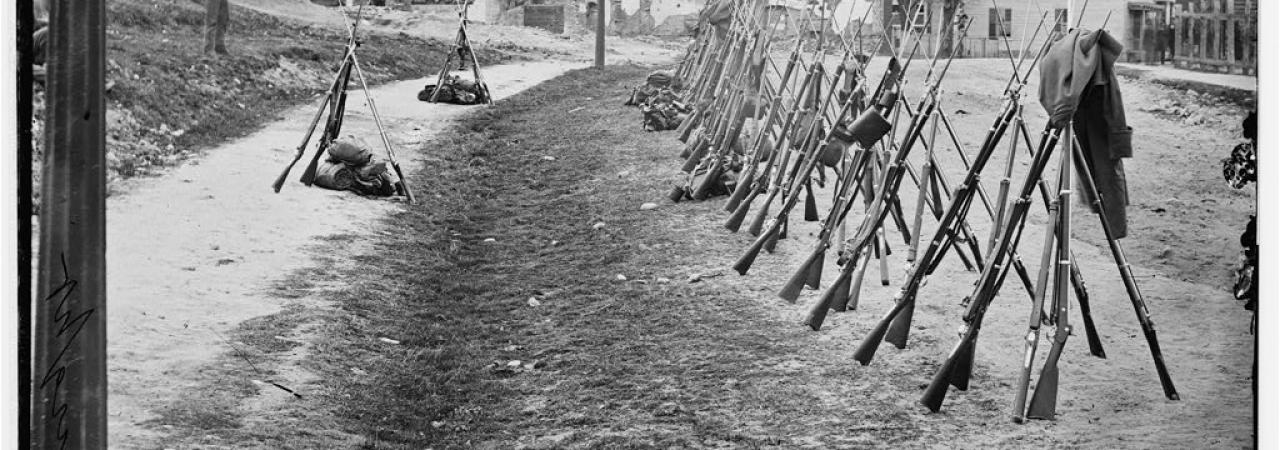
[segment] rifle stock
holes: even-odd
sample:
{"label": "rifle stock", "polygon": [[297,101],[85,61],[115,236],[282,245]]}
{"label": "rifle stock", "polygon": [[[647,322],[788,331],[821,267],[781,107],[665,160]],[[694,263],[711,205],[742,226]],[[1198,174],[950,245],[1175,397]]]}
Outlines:
{"label": "rifle stock", "polygon": [[1025,409],[1033,361],[1037,348],[1039,339],[1038,326],[1035,330],[1029,331],[1024,339],[1024,358],[1016,386],[1014,405],[1012,412],[1012,420],[1016,423],[1023,423],[1026,419]]}
{"label": "rifle stock", "polygon": [[959,390],[964,391],[968,389],[975,361],[976,345],[977,338],[980,333],[980,321],[974,326],[972,337],[969,344],[963,347],[957,356],[957,361],[953,366],[949,378],[949,383]]}
{"label": "rifle stock", "polygon": [[1051,420],[1056,416],[1056,404],[1059,381],[1059,370],[1057,365],[1066,341],[1070,333],[1071,327],[1067,325],[1060,328],[1055,334],[1054,342],[1046,359],[1045,365],[1037,382],[1027,413],[1027,418]]}
{"label": "rifle stock", "polygon": [[778,233],[780,226],[780,222],[774,221],[770,225],[768,230],[757,238],[732,267],[741,275],[745,275],[750,269],[754,262],[769,240],[775,237]]}
{"label": "rifle stock", "polygon": [[[839,312],[847,311],[852,281],[852,275],[845,275],[846,270],[842,267],[837,278],[833,283],[830,289],[832,291],[833,298],[830,305],[830,309]],[[850,260],[849,264],[856,264],[856,260]]]}
{"label": "rifle stock", "polygon": [[408,184],[403,181],[405,177],[398,162],[393,161],[391,165],[397,176],[398,180],[396,183],[397,190],[403,193],[407,199],[408,203],[412,204],[416,202],[416,199]]}
{"label": "rifle stock", "polygon": [[345,111],[346,91],[346,86],[350,73],[350,66],[344,66],[343,73],[340,74],[339,82],[334,85],[335,92],[341,92],[331,99],[329,118],[316,152],[306,168],[300,180],[305,185],[309,187],[313,185],[319,162],[326,152],[329,145],[339,135],[343,115]]}
{"label": "rifle stock", "polygon": [[819,220],[819,214],[814,193],[812,187],[812,182],[806,182],[804,185],[806,192],[804,219],[807,222],[814,222]]}
{"label": "rifle stock", "polygon": [[863,263],[857,267],[857,272],[851,285],[846,307],[849,310],[857,310],[859,305],[861,288],[866,271],[870,264],[870,260],[873,255],[868,251],[863,258]]}
{"label": "rifle stock", "polygon": [[[824,322],[829,310],[832,309],[832,305],[838,302],[841,298],[840,289],[829,289],[818,299],[812,307],[804,323],[814,331],[819,331]],[[851,271],[842,270],[834,285],[842,285],[846,286],[845,292],[847,296],[847,290],[851,277]]]}
{"label": "rifle stock", "polygon": [[806,285],[813,289],[818,289],[820,285],[825,262],[825,245],[824,247],[823,254],[819,257],[813,266],[809,269],[809,276]]}
{"label": "rifle stock", "polygon": [[895,345],[898,349],[902,349],[906,348],[909,333],[915,307],[915,302],[913,297],[903,308],[902,312],[899,313],[891,323],[886,335],[885,341]]}
{"label": "rifle stock", "polygon": [[777,232],[770,234],[764,245],[764,249],[770,253],[773,253],[776,249],[777,241],[786,237],[788,225],[788,217],[784,215],[780,218],[781,225],[777,230]]}
{"label": "rifle stock", "polygon": [[314,117],[309,126],[307,131],[292,160],[273,183],[272,188],[277,194],[281,189],[286,180],[289,173],[305,153],[306,147],[314,133],[320,119],[325,111],[333,92],[329,91],[325,95]]}
{"label": "rifle stock", "polygon": [[752,200],[759,195],[760,191],[757,189],[752,189],[745,187],[740,187],[735,189],[735,195],[739,192],[747,192],[746,197],[737,207],[729,218],[725,222],[724,227],[732,232],[738,232],[749,211]]}
{"label": "rifle stock", "polygon": [[764,225],[768,219],[770,207],[774,201],[778,194],[778,188],[770,190],[763,204],[748,227],[748,232],[753,236],[760,236]]}
{"label": "rifle stock", "polygon": [[689,117],[684,120],[678,128],[677,135],[678,140],[683,143],[687,143],[694,130],[699,126],[702,119],[703,111],[699,108],[694,111]]}
{"label": "rifle stock", "polygon": [[967,354],[971,360],[973,349],[976,344],[976,329],[971,327],[953,349],[949,356],[937,370],[934,376],[921,398],[920,403],[935,413],[939,411],[947,393],[949,387],[962,358]]}
{"label": "rifle stock", "polygon": [[303,184],[309,187],[312,186],[317,173],[319,161],[326,152],[329,142],[325,139],[322,140],[311,160],[304,170],[300,180]]}
{"label": "rifle stock", "polygon": [[905,306],[905,302],[910,301],[905,298],[900,298],[888,314],[881,320],[876,325],[864,338],[854,353],[853,358],[864,366],[868,365],[872,360],[881,342],[886,334],[892,318]]}
{"label": "rifle stock", "polygon": [[807,282],[810,278],[810,271],[816,265],[820,270],[821,266],[820,264],[825,254],[826,246],[820,242],[818,247],[810,254],[791,278],[778,293],[779,297],[791,303],[795,303]]}
{"label": "rifle stock", "polygon": [[[738,180],[734,189],[726,203],[724,210],[731,213],[737,210],[743,199],[747,197],[749,192],[754,191],[751,187],[752,178],[744,177],[751,174],[745,172],[743,177]],[[731,230],[736,232],[736,228]],[[742,222],[739,219],[739,224]]]}
{"label": "rifle stock", "polygon": [[709,169],[700,183],[695,187],[690,196],[695,200],[701,201],[706,199],[711,191],[712,187],[719,183],[719,179],[722,173],[719,163]]}

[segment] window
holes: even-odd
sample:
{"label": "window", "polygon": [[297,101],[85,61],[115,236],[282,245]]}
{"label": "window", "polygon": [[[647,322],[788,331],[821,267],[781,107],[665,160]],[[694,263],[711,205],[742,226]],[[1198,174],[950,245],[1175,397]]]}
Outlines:
{"label": "window", "polygon": [[1053,32],[1059,34],[1064,33],[1068,30],[1067,19],[1067,9],[1063,8],[1057,8],[1054,13],[1055,23],[1053,30]]}
{"label": "window", "polygon": [[989,18],[988,22],[989,28],[989,39],[996,39],[1001,36],[1007,37],[1012,36],[1010,23],[1012,22],[1012,9],[1006,7],[1002,10],[994,8],[989,8]]}
{"label": "window", "polygon": [[926,33],[932,32],[931,31],[929,15],[930,10],[926,7],[924,8],[919,8],[916,10],[917,14],[913,17],[912,24],[913,28],[918,31],[922,30]]}

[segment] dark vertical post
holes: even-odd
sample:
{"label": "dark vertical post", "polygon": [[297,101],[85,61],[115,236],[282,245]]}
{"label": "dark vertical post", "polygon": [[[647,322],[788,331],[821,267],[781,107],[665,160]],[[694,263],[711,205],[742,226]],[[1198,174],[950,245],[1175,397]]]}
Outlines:
{"label": "dark vertical post", "polygon": [[50,50],[47,79],[47,130],[43,164],[38,281],[38,295],[35,302],[34,369],[31,431],[37,449],[106,449],[107,402],[105,276],[106,221],[105,104],[104,98],[106,1],[52,0],[50,11]]}
{"label": "dark vertical post", "polygon": [[17,345],[18,417],[17,427],[19,447],[31,442],[29,429],[31,406],[31,321],[32,291],[31,279],[32,235],[32,195],[33,191],[32,160],[34,150],[32,124],[33,117],[34,49],[33,33],[35,24],[33,0],[19,0],[16,7],[18,39],[17,46],[19,57],[17,83],[17,128],[18,132],[17,161],[17,264],[18,268],[17,297],[18,341]]}
{"label": "dark vertical post", "polygon": [[597,20],[596,31],[595,67],[599,68],[603,68],[605,63],[605,47],[606,17],[606,7],[605,3],[609,0],[596,0],[596,16]]}

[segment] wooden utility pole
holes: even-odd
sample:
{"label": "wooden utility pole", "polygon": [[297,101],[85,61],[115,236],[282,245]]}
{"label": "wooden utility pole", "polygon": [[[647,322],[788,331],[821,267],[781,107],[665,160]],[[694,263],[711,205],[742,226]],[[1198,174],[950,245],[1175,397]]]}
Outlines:
{"label": "wooden utility pole", "polygon": [[34,78],[33,64],[35,52],[33,34],[35,30],[35,5],[33,0],[18,0],[16,7],[18,36],[17,45],[19,58],[17,74],[17,130],[18,140],[16,160],[17,200],[17,294],[16,298],[18,340],[17,345],[18,420],[15,428],[19,443],[30,443],[30,436],[31,388],[32,368],[31,364],[32,252],[32,214],[33,182],[32,171],[34,149],[32,123],[33,118]]}
{"label": "wooden utility pole", "polygon": [[50,55],[47,64],[47,124],[41,190],[39,262],[36,297],[33,308],[35,316],[31,424],[33,449],[105,449],[107,444],[106,297],[105,251],[106,247],[106,171],[104,83],[105,79],[106,1],[52,0],[50,15]]}
{"label": "wooden utility pole", "polygon": [[608,7],[604,5],[609,0],[595,0],[595,64],[596,68],[604,68],[604,24],[609,23],[604,21],[604,10]]}

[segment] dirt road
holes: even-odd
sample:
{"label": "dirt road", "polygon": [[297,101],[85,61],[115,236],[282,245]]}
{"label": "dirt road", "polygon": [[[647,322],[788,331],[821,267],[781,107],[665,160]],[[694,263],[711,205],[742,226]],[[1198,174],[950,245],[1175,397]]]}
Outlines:
{"label": "dirt road", "polygon": [[[315,263],[305,249],[316,246],[331,252],[345,252],[342,242],[316,242],[315,237],[339,234],[359,235],[371,232],[370,223],[402,206],[396,201],[361,198],[350,193],[306,188],[295,181],[306,162],[300,163],[280,194],[273,194],[269,186],[293,154],[317,105],[306,105],[291,110],[251,136],[223,145],[159,178],[136,181],[108,201],[108,232],[109,340],[111,448],[155,448],[165,438],[165,426],[154,423],[173,402],[196,388],[202,374],[219,355],[234,351],[226,335],[243,321],[277,312],[284,301],[272,295],[273,281]],[[373,89],[372,93],[405,170],[413,171],[425,157],[423,143],[452,120],[477,108],[421,103],[415,97],[427,79],[399,82]],[[487,67],[485,74],[496,99],[504,98],[580,65],[553,62]],[[342,133],[356,135],[372,144],[380,144],[363,96],[355,93],[348,101],[348,115]],[[429,200],[429,191],[417,194]]]}

